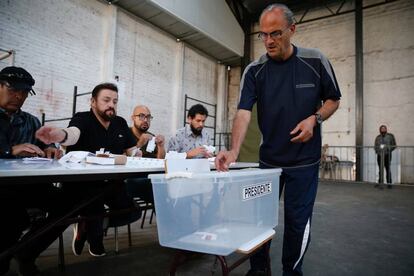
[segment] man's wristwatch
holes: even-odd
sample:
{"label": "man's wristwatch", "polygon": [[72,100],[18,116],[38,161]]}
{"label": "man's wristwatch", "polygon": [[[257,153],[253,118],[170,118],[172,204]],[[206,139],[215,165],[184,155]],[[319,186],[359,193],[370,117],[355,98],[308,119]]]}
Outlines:
{"label": "man's wristwatch", "polygon": [[65,135],[62,141],[58,142],[61,144],[67,141],[68,136],[68,132],[66,130],[62,129],[62,130],[65,134]]}
{"label": "man's wristwatch", "polygon": [[0,158],[13,158],[12,152],[12,148],[11,147],[7,147],[3,149],[0,149]]}
{"label": "man's wristwatch", "polygon": [[316,122],[320,125],[321,123],[322,125],[323,119],[320,113],[316,113],[314,114],[316,118]]}

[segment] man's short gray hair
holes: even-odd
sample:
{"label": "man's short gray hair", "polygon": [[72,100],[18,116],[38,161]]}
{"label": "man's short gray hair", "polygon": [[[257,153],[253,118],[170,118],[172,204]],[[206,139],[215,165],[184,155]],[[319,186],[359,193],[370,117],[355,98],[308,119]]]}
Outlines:
{"label": "man's short gray hair", "polygon": [[294,24],[293,12],[285,5],[284,4],[274,3],[276,4],[271,4],[266,7],[262,12],[260,16],[259,22],[260,22],[264,14],[271,11],[275,9],[279,9],[283,11],[284,16],[289,26],[293,24]]}

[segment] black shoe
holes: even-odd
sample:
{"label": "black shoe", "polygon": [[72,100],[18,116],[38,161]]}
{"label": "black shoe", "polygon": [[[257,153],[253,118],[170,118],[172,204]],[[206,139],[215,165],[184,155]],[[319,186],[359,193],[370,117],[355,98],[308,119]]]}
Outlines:
{"label": "black shoe", "polygon": [[83,228],[84,224],[80,223],[76,223],[73,228],[73,233],[72,250],[75,256],[77,256],[81,255],[87,237],[86,233]]}
{"label": "black shoe", "polygon": [[33,261],[26,261],[16,258],[16,260],[18,264],[19,271],[19,275],[26,276],[31,276],[38,275],[40,272],[35,264],[35,262]]}
{"label": "black shoe", "polygon": [[6,259],[1,261],[0,264],[0,275],[2,275],[6,274],[9,270],[10,263],[10,259],[8,258]]}
{"label": "black shoe", "polygon": [[90,243],[89,246],[89,251],[90,255],[94,256],[95,257],[101,257],[106,255],[106,252],[102,242],[97,242],[99,243]]}
{"label": "black shoe", "polygon": [[268,275],[266,270],[254,270],[250,269],[246,275],[247,276],[266,276]]}

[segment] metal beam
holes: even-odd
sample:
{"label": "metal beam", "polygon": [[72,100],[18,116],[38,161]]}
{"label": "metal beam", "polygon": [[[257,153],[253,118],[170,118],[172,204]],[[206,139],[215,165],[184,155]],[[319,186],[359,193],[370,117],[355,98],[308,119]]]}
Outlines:
{"label": "metal beam", "polygon": [[[351,0],[343,0],[337,10],[336,9],[335,14],[327,15],[305,20],[305,16],[309,14],[310,8],[306,8],[303,15],[301,17],[299,21],[295,20],[295,24],[297,25],[301,24],[320,20],[333,17],[356,12],[355,8],[348,10],[341,11],[341,10],[346,2]],[[377,3],[365,6],[362,7],[363,10],[387,4],[398,1],[399,0],[384,0],[384,1]],[[252,35],[258,34],[258,32],[253,32],[249,34]]]}
{"label": "metal beam", "polygon": [[362,150],[363,142],[364,121],[363,110],[364,97],[363,88],[364,80],[363,69],[363,13],[362,0],[356,0],[355,3],[355,65],[356,68],[355,75],[356,88],[355,93],[356,100],[355,115],[356,123],[355,121],[356,129],[356,138],[355,142],[356,146],[356,181],[363,181],[363,154]]}
{"label": "metal beam", "polygon": [[[327,10],[331,13],[330,15],[315,17],[317,18],[312,18],[308,20],[305,20],[304,15],[301,18],[296,24],[301,24],[310,22],[324,19],[333,17],[350,13],[355,12],[356,12],[356,8],[348,10],[342,11],[341,10],[344,5],[347,1],[348,0],[343,0],[345,1],[342,1],[339,7],[335,12],[333,11],[325,5],[324,8],[329,9]],[[377,3],[361,7],[363,8],[361,9],[366,9],[379,6],[393,2],[399,1],[397,0],[384,0],[384,1]]]}
{"label": "metal beam", "polygon": [[252,22],[251,22],[249,17],[244,17],[243,24],[242,29],[243,27],[244,35],[244,54],[241,61],[241,74],[243,74],[244,70],[248,65],[251,61],[251,37],[250,35]]}

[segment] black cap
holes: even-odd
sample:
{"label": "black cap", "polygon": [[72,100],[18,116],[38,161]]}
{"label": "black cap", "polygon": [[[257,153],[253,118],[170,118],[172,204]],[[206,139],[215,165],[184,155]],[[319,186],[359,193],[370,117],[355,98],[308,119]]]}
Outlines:
{"label": "black cap", "polygon": [[20,67],[10,66],[11,67],[6,67],[0,71],[0,81],[5,81],[14,89],[27,92],[30,92],[30,94],[34,95],[36,94],[32,87],[35,83],[35,81],[31,75],[24,69]]}

